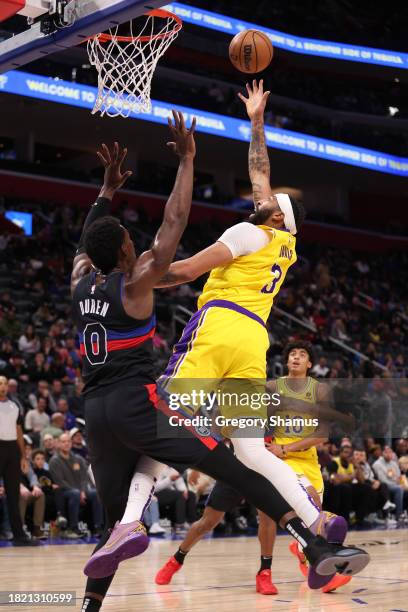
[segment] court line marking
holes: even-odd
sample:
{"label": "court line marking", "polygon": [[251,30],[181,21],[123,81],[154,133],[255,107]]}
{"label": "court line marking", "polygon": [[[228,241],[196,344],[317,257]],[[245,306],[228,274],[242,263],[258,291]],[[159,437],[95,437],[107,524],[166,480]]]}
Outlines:
{"label": "court line marking", "polygon": [[[144,592],[137,593],[117,594],[107,594],[106,597],[112,597],[110,598],[121,597],[134,596],[153,595],[173,593],[196,592],[211,590],[242,588],[254,587],[254,583],[246,583],[248,584],[232,585],[212,585],[194,588],[184,589],[183,588],[175,590],[163,590],[159,591],[159,590]],[[286,584],[299,583],[304,582],[300,580],[296,580],[294,581],[288,581],[278,583],[280,584]]]}

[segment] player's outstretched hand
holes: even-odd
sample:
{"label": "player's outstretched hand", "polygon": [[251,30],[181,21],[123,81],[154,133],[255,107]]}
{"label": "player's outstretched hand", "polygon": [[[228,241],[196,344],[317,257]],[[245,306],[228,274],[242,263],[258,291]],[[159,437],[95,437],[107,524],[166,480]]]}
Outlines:
{"label": "player's outstretched hand", "polygon": [[191,127],[187,130],[184,118],[183,113],[173,110],[172,111],[174,123],[169,117],[168,120],[169,128],[173,137],[173,141],[167,143],[167,146],[171,148],[180,158],[185,158],[187,157],[194,158],[196,153],[196,148],[194,139],[194,135],[196,124],[196,117],[192,119]]}
{"label": "player's outstretched hand", "polygon": [[100,150],[96,152],[105,169],[104,180],[104,184],[100,196],[105,197],[112,198],[116,190],[123,186],[127,179],[132,175],[132,171],[127,171],[123,172],[121,167],[127,155],[127,148],[123,148],[119,146],[118,142],[115,142],[111,150],[103,143]]}
{"label": "player's outstretched hand", "polygon": [[242,93],[238,93],[239,98],[242,100],[246,107],[247,113],[251,120],[256,117],[261,117],[263,116],[267,100],[270,94],[270,91],[263,92],[263,80],[261,79],[258,84],[256,80],[253,80],[252,87],[248,82],[246,85],[248,95],[247,99]]}

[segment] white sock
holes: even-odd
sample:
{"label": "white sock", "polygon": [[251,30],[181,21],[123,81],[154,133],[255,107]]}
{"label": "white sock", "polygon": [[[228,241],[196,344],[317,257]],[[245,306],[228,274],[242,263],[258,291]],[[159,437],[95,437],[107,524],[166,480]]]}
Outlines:
{"label": "white sock", "polygon": [[258,428],[246,428],[245,433],[246,437],[235,437],[238,433],[242,435],[242,430],[235,431],[231,438],[237,458],[248,467],[261,474],[270,481],[302,520],[308,528],[315,522],[321,512],[314,503],[303,486],[300,484],[296,475],[292,468],[265,448],[264,442],[263,431]]}
{"label": "white sock", "polygon": [[142,456],[137,465],[136,471],[133,476],[129,490],[128,500],[125,512],[119,524],[126,524],[138,520],[142,520],[144,512],[148,507],[151,501],[153,495],[156,482],[161,473],[166,466],[159,462],[146,456]]}

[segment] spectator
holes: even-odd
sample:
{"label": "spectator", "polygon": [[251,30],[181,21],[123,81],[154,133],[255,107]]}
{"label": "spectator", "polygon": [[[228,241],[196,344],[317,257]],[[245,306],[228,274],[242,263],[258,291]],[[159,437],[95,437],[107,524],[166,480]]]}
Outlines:
{"label": "spectator", "polygon": [[37,403],[37,407],[28,411],[25,418],[25,429],[27,432],[40,433],[50,424],[50,417],[46,413],[47,404],[45,398],[40,397]]}
{"label": "spectator", "polygon": [[324,508],[342,516],[349,522],[353,506],[352,493],[352,482],[356,476],[355,470],[351,460],[352,456],[352,447],[347,443],[340,446],[340,452],[338,457],[334,457],[332,462],[327,467],[329,475],[329,480],[325,486],[324,497]]}
{"label": "spectator", "polygon": [[330,335],[337,339],[341,341],[346,341],[350,340],[346,332],[346,329],[344,323],[341,318],[337,318],[333,323],[332,327],[331,328]]}
{"label": "spectator", "polygon": [[57,403],[57,411],[62,414],[63,414],[64,418],[64,430],[70,430],[74,427],[76,423],[76,419],[74,415],[69,411],[69,407],[68,402],[66,398],[60,398]]}
{"label": "spectator", "polygon": [[329,373],[330,369],[327,365],[327,359],[324,357],[320,357],[319,362],[314,366],[313,367],[311,371],[311,374],[317,378],[325,378]]}
{"label": "spectator", "polygon": [[28,382],[29,380],[28,370],[22,356],[18,353],[14,353],[12,357],[9,359],[9,363],[4,370],[4,374],[7,378],[11,378],[15,379],[20,382]]}
{"label": "spectator", "polygon": [[[358,523],[363,523],[364,518],[370,514],[373,514],[380,510],[387,511],[396,507],[389,500],[390,495],[387,486],[376,479],[375,475],[370,465],[367,461],[366,452],[362,449],[355,449],[353,455],[353,462],[356,472],[357,483],[353,483],[353,508],[355,512]],[[383,523],[383,521],[374,518],[375,522]]]}
{"label": "spectator", "polygon": [[0,349],[0,368],[4,368],[7,364],[12,356],[14,350],[12,341],[8,338],[4,338],[1,342]]}
{"label": "spectator", "polygon": [[23,353],[30,355],[37,353],[41,349],[40,341],[38,337],[35,332],[33,325],[29,324],[26,328],[25,332],[21,335],[18,341],[18,349]]}
{"label": "spectator", "polygon": [[21,329],[21,325],[16,317],[16,311],[15,307],[11,307],[7,310],[2,312],[2,317],[0,317],[0,335],[4,337],[15,337],[19,334]]}
{"label": "spectator", "polygon": [[51,423],[43,429],[41,436],[42,441],[47,434],[51,434],[53,438],[59,438],[61,434],[62,434],[64,430],[65,417],[61,412],[57,412],[51,415]]}
{"label": "spectator", "polygon": [[57,402],[61,399],[65,398],[66,396],[64,392],[62,381],[59,379],[53,379],[51,389],[49,393],[49,408],[51,412],[55,412],[58,410],[57,406]]}
{"label": "spectator", "polygon": [[371,466],[382,456],[382,450],[381,445],[377,444],[373,444],[375,445],[371,446],[370,451],[369,462]]}
{"label": "spectator", "polygon": [[407,492],[408,492],[408,455],[399,458],[399,465],[401,473],[400,482],[401,485],[405,492]]}
{"label": "spectator", "polygon": [[175,533],[179,533],[183,532],[186,526],[186,522],[191,523],[196,520],[196,498],[193,492],[188,490],[186,485],[183,479],[177,471],[171,468],[167,468],[162,472],[161,477],[156,485],[155,494],[158,500],[161,514],[169,512],[173,522]]}
{"label": "spectator", "polygon": [[36,542],[32,541],[25,533],[22,526],[19,508],[19,490],[21,470],[27,470],[27,461],[25,457],[25,453],[22,430],[22,421],[17,405],[7,398],[8,386],[8,381],[4,376],[0,376],[0,478],[3,477],[8,509],[8,514],[13,534],[13,543],[17,546],[25,546],[35,545]]}
{"label": "spectator", "polygon": [[45,498],[45,520],[48,521],[55,519],[57,513],[55,501],[55,492],[58,488],[58,485],[54,483],[47,465],[46,460],[45,452],[39,449],[35,449],[32,454],[32,459],[33,469],[38,481],[38,485],[41,489]]}
{"label": "spectator", "polygon": [[65,381],[68,383],[74,383],[76,379],[80,374],[80,370],[79,368],[75,363],[72,357],[68,356],[66,361],[65,372]]}
{"label": "spectator", "polygon": [[42,445],[44,453],[45,461],[47,465],[48,470],[48,464],[51,458],[56,452],[56,439],[51,433],[46,433],[42,438]]}
{"label": "spectator", "polygon": [[392,450],[389,446],[384,446],[382,456],[373,463],[372,467],[379,480],[386,485],[396,506],[396,518],[398,521],[403,511],[404,490],[400,483],[401,473],[398,463]]}
{"label": "spectator", "polygon": [[87,465],[83,458],[71,452],[72,443],[68,433],[64,433],[59,437],[58,444],[58,452],[55,456],[51,458],[49,466],[51,475],[53,480],[59,487],[56,491],[57,508],[64,517],[66,505],[68,509],[68,529],[64,536],[70,539],[77,539],[83,537],[84,533],[79,530],[78,526],[80,506],[89,502],[92,508],[93,522],[94,530],[95,534],[100,533],[102,525],[102,512],[100,504],[96,494],[96,490],[89,486],[88,481]]}
{"label": "spectator", "polygon": [[88,463],[88,449],[84,440],[82,432],[79,428],[75,427],[69,431],[72,443],[72,453],[82,456]]}
{"label": "spectator", "polygon": [[50,409],[49,408],[49,383],[45,380],[39,380],[37,385],[37,389],[35,393],[33,392],[29,394],[28,399],[30,404],[33,409],[37,408],[39,398],[43,398],[46,402],[46,410]]}
{"label": "spectator", "polygon": [[401,438],[396,441],[395,446],[395,451],[398,458],[408,455],[408,440],[403,438]]}
{"label": "spectator", "polygon": [[61,380],[65,384],[71,383],[70,380],[66,373],[66,369],[61,355],[58,352],[57,354],[51,363],[50,370],[50,374],[52,379],[57,379]]}
{"label": "spectator", "polygon": [[73,363],[75,367],[79,367],[81,364],[81,358],[80,354],[79,349],[76,348],[75,343],[75,337],[70,336],[65,339],[65,348],[61,351],[64,356],[65,360],[69,357],[71,358]]}
{"label": "spectator", "polygon": [[45,360],[44,354],[40,352],[35,354],[34,361],[31,365],[28,370],[30,381],[34,382],[41,381],[47,381],[47,390],[48,388],[48,384],[52,379],[51,364]]}
{"label": "spectator", "polygon": [[32,535],[37,539],[46,539],[47,537],[42,528],[44,520],[45,506],[45,497],[39,485],[37,477],[29,461],[28,460],[21,472],[20,493],[20,499],[19,503],[21,519],[22,523],[25,524],[25,520],[27,508],[29,505],[33,505],[33,526]]}
{"label": "spectator", "polygon": [[76,379],[75,383],[74,392],[73,396],[69,397],[68,401],[69,407],[70,412],[77,417],[84,417],[84,400],[82,395],[82,391],[85,384],[80,379]]}
{"label": "spectator", "polygon": [[18,381],[14,379],[10,379],[8,382],[8,395],[9,399],[15,403],[19,408],[20,413],[23,417],[24,413],[24,407],[22,399],[18,393]]}

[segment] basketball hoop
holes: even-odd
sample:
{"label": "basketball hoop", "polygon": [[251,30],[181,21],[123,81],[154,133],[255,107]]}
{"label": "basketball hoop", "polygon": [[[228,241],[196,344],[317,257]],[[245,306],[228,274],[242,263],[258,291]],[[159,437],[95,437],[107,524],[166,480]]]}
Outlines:
{"label": "basketball hoop", "polygon": [[113,117],[121,116],[126,117],[133,113],[147,113],[151,111],[151,102],[150,97],[152,77],[158,61],[176,37],[183,24],[179,17],[164,9],[155,9],[145,15],[145,22],[141,30],[136,34],[134,22],[130,22],[129,26],[130,36],[122,36],[118,34],[119,25],[112,29],[107,33],[101,33],[91,37],[86,44],[90,62],[98,70],[98,93],[92,113],[100,112],[101,116],[106,115]]}

